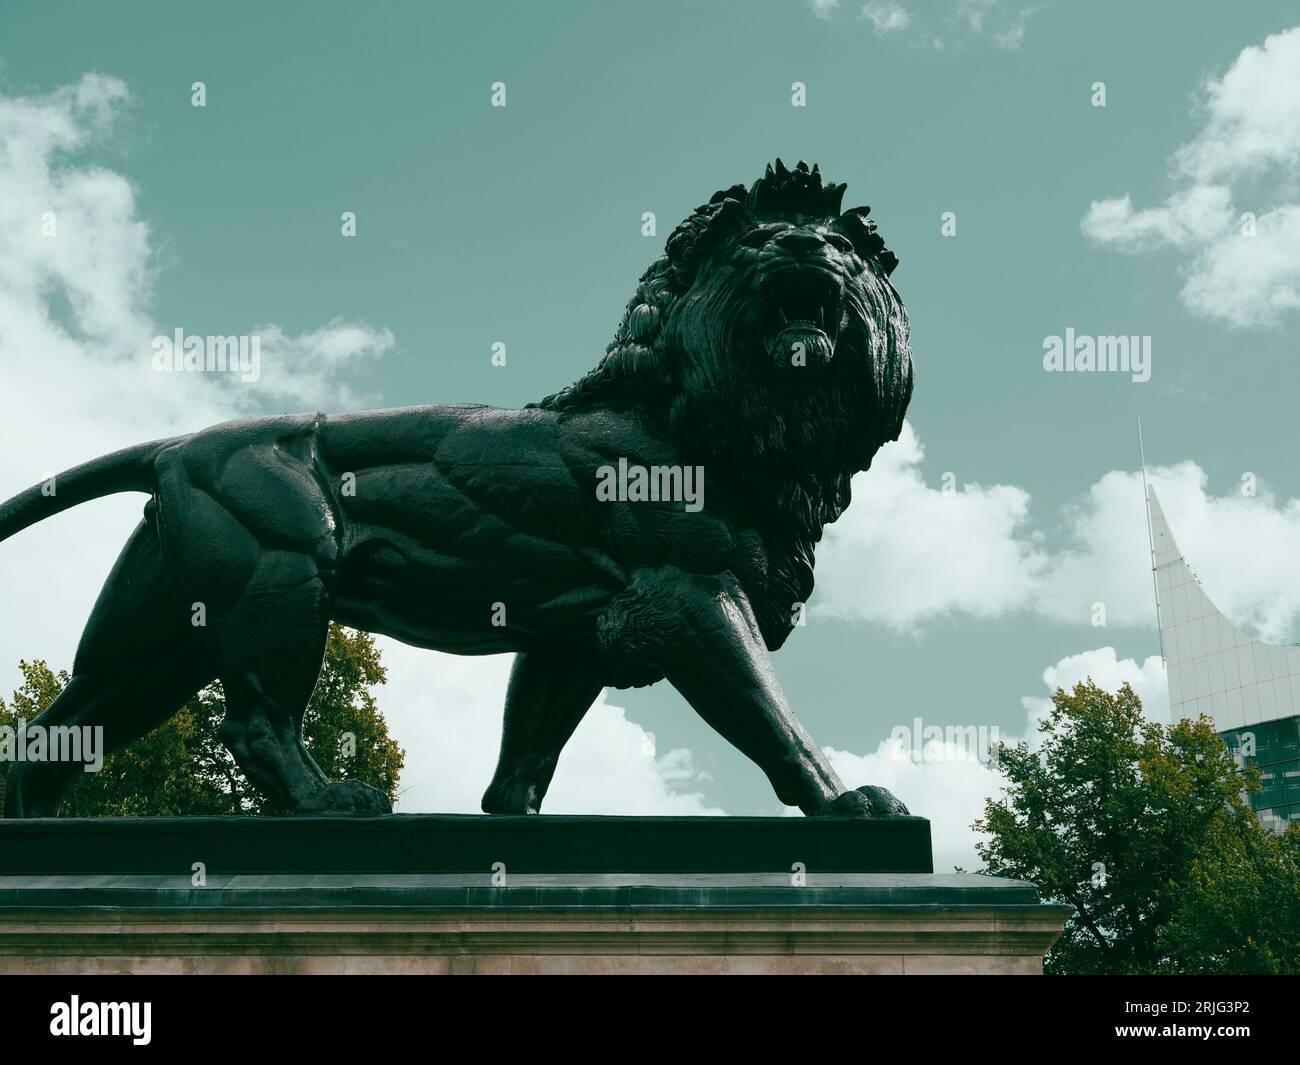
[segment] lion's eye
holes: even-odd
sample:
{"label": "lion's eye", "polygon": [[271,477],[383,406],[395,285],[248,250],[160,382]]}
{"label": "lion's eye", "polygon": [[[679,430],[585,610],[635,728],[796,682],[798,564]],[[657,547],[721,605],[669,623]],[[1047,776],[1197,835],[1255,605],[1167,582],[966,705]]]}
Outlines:
{"label": "lion's eye", "polygon": [[761,247],[767,243],[775,234],[775,230],[770,228],[759,228],[749,232],[741,238],[740,243],[746,247],[755,248]]}
{"label": "lion's eye", "polygon": [[845,254],[851,254],[855,250],[851,240],[841,234],[833,233],[826,233],[824,235],[827,242],[839,251]]}

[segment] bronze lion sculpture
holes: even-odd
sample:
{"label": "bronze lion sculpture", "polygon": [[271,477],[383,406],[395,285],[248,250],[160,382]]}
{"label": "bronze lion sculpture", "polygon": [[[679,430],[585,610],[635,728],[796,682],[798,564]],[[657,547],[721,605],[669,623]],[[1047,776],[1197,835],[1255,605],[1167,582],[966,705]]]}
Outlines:
{"label": "bronze lion sculpture", "polygon": [[[227,700],[221,738],[254,787],[299,813],[386,811],[386,797],[357,781],[328,782],[302,743],[302,717],[320,670],[330,621],[458,655],[514,652],[498,766],[481,804],[488,814],[537,813],[564,746],[602,689],[670,681],[701,717],[764,770],[780,800],[810,815],[892,816],[908,810],[882,787],[847,790],[797,719],[768,660],[791,633],[813,588],[814,545],[850,503],[850,481],[901,428],[913,385],[907,316],[888,278],[896,264],[864,208],[840,211],[843,185],[824,184],[818,168],[778,162],[753,184],[719,191],[677,228],[640,282],[603,360],[576,384],[521,410],[439,405],[326,417],[322,414],[253,418],[120,451],[58,475],[53,493],[35,486],[0,506],[0,541],[61,510],[108,494],[135,491],[152,497],[103,588],[80,642],[70,683],[33,725],[103,726],[105,750],[118,749],[162,723],[197,690],[219,678]],[[26,761],[9,767],[5,814],[17,817],[53,816],[79,765]]]}

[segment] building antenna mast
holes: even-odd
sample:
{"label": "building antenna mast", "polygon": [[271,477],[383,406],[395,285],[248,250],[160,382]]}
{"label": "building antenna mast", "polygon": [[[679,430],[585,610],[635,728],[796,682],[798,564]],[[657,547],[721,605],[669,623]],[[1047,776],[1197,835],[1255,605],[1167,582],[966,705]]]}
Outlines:
{"label": "building antenna mast", "polygon": [[1151,559],[1151,568],[1156,611],[1157,628],[1160,644],[1162,664],[1165,664],[1165,655],[1163,643],[1163,631],[1161,625],[1160,606],[1154,549],[1154,538],[1151,518],[1150,495],[1147,479],[1141,422],[1140,415],[1137,420],[1140,459],[1146,514],[1148,536]]}

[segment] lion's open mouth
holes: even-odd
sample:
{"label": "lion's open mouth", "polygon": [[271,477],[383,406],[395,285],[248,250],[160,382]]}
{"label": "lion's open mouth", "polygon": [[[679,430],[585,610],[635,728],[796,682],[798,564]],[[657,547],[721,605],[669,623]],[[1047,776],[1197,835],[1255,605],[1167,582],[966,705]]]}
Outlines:
{"label": "lion's open mouth", "polygon": [[770,353],[779,366],[824,366],[830,362],[841,327],[843,312],[843,284],[838,275],[829,269],[803,267],[783,269],[769,273],[762,282],[762,294],[768,332]]}

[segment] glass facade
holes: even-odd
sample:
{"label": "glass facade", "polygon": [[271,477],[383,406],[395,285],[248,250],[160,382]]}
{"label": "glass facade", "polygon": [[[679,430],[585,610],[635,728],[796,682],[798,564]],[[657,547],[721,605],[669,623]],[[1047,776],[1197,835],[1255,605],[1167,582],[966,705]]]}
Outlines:
{"label": "glass facade", "polygon": [[1181,555],[1153,488],[1147,492],[1158,617],[1173,719],[1210,716],[1239,764],[1258,766],[1264,784],[1261,793],[1247,797],[1261,822],[1279,831],[1300,817],[1300,646],[1267,644],[1239,630],[1213,603]]}
{"label": "glass facade", "polygon": [[1300,821],[1300,716],[1220,733],[1240,765],[1259,767],[1263,781],[1262,791],[1249,797],[1252,808],[1263,823],[1281,832],[1292,821]]}

